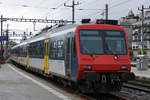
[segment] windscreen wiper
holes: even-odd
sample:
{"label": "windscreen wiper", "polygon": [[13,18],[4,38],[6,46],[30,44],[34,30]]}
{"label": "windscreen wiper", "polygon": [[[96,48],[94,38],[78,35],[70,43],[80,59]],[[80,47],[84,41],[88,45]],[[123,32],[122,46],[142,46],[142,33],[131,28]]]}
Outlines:
{"label": "windscreen wiper", "polygon": [[89,51],[85,46],[82,46],[84,50],[88,53],[90,53],[90,49]]}
{"label": "windscreen wiper", "polygon": [[[107,43],[106,41],[105,43],[107,50],[106,51],[109,51],[113,54],[115,54],[113,50],[111,48]],[[108,53],[110,52],[106,52]]]}
{"label": "windscreen wiper", "polygon": [[90,50],[83,46],[83,48],[86,52],[87,50],[87,54],[88,52],[94,61],[95,58],[94,54],[92,54],[92,52]]}

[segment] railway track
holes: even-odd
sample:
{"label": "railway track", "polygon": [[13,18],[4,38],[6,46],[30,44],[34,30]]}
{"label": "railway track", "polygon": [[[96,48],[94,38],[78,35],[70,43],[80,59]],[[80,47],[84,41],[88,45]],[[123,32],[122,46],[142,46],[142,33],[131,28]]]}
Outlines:
{"label": "railway track", "polygon": [[[67,87],[67,88],[60,83],[57,82],[57,81],[50,78],[46,76],[29,71],[27,71],[34,75],[39,77],[43,80],[49,82],[55,86],[61,89],[66,91],[71,94],[76,96],[80,96],[78,97],[83,99],[81,100],[150,100],[150,87],[142,84],[142,82],[140,86],[139,82],[134,81],[127,83],[123,84],[122,90],[119,92],[115,92],[108,94],[84,94],[77,90],[71,87]],[[15,64],[16,67],[21,68],[25,70],[24,67],[20,67],[20,65],[17,65]]]}
{"label": "railway track", "polygon": [[135,77],[137,78],[133,81],[129,81],[128,83],[134,85],[138,86],[136,85],[148,88],[150,88],[150,79],[148,78],[141,77],[143,78],[139,77]]}
{"label": "railway track", "polygon": [[123,97],[128,100],[150,100],[150,85],[149,85],[147,80],[147,83],[143,83],[143,80],[139,81],[141,80],[137,80],[133,81],[129,81],[128,83],[123,84],[122,90],[120,92],[116,93],[113,94],[116,95]]}

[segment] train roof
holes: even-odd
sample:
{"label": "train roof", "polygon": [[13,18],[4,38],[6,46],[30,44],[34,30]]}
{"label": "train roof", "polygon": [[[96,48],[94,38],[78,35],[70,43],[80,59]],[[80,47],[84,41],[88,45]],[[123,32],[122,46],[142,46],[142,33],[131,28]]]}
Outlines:
{"label": "train roof", "polygon": [[88,28],[92,28],[105,29],[111,29],[120,30],[124,30],[124,28],[120,26],[115,25],[103,24],[84,24],[82,25],[81,25],[76,26],[84,29]]}
{"label": "train roof", "polygon": [[75,29],[77,25],[78,24],[69,24],[59,27],[58,25],[58,27],[51,30],[46,31],[48,32],[43,32],[43,33],[28,39],[18,44],[13,47],[12,48],[12,49],[18,47],[19,46],[26,45],[26,44],[38,41],[43,40],[47,38],[48,38],[62,34],[64,34],[71,31],[75,31]]}
{"label": "train roof", "polygon": [[68,24],[66,25],[52,29],[51,29],[46,32],[40,32],[43,34],[40,34],[34,37],[28,39],[17,45],[12,48],[12,49],[18,47],[19,46],[26,45],[26,44],[42,40],[52,37],[59,35],[66,34],[69,32],[74,31],[75,31],[76,27],[79,28],[79,27],[84,29],[85,28],[86,29],[88,27],[98,27],[104,29],[106,28],[107,30],[108,27],[112,29],[124,30],[122,27],[114,25],[102,24],[84,24],[80,25],[76,24]]}

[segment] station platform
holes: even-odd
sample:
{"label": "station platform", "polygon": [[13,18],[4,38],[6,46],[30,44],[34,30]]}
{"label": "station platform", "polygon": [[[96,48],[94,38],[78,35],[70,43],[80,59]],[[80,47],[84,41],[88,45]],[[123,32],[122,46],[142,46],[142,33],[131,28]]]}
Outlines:
{"label": "station platform", "polygon": [[74,97],[70,94],[58,88],[57,88],[48,82],[44,81],[37,77],[26,72],[21,70],[22,69],[17,68],[10,64],[3,64],[5,65],[1,65],[0,72],[0,100],[79,100],[79,98],[75,97]]}
{"label": "station platform", "polygon": [[134,73],[136,76],[150,79],[150,69],[144,70],[139,70],[135,67],[131,67],[131,71],[134,72]]}
{"label": "station platform", "polygon": [[146,78],[150,80],[150,63],[148,63],[148,69],[146,70],[138,70],[136,66],[136,62],[134,61],[132,61],[131,64],[131,71],[135,73],[135,75],[142,78]]}

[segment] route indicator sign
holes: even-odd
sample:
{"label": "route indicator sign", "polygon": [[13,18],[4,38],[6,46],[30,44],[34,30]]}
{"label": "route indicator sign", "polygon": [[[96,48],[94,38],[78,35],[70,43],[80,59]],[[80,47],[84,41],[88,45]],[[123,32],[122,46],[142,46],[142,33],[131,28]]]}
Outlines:
{"label": "route indicator sign", "polygon": [[8,36],[0,36],[0,41],[8,41]]}

